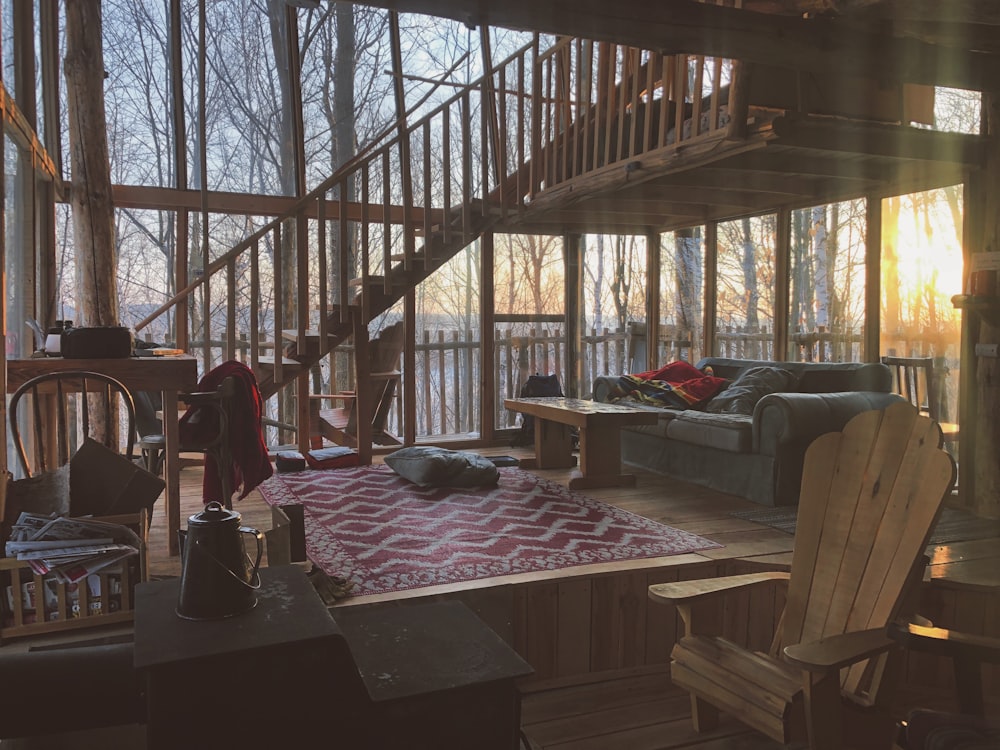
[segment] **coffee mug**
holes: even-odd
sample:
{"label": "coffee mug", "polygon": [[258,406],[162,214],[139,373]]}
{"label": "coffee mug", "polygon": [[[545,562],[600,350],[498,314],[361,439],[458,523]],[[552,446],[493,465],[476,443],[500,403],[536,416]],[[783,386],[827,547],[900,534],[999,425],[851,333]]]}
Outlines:
{"label": "coffee mug", "polygon": [[997,270],[978,270],[971,273],[971,294],[975,296],[994,296],[997,292]]}

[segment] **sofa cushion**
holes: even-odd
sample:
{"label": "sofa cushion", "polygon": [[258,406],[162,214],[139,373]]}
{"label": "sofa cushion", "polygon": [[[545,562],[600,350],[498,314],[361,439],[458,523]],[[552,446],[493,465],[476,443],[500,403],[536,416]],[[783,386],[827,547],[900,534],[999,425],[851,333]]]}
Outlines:
{"label": "sofa cushion", "polygon": [[634,408],[657,412],[659,419],[655,424],[641,425],[630,425],[623,428],[637,432],[652,435],[663,438],[667,437],[667,428],[670,422],[685,411],[681,409],[665,407],[653,407],[631,400],[625,405]]}
{"label": "sofa cushion", "polygon": [[706,406],[706,412],[751,415],[757,402],[766,395],[777,392],[785,392],[795,390],[797,378],[796,374],[783,368],[768,366],[749,367],[726,389],[711,399]]}
{"label": "sofa cushion", "polygon": [[668,423],[666,433],[669,438],[697,445],[701,445],[737,453],[750,453],[752,449],[752,416],[743,414],[714,413],[686,410]]}

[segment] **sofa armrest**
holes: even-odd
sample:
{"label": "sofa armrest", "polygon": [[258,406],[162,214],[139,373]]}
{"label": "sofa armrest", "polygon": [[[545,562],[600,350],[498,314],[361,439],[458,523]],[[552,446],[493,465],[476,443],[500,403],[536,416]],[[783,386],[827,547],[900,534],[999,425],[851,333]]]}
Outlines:
{"label": "sofa armrest", "polygon": [[882,409],[902,399],[898,394],[868,391],[852,391],[827,393],[777,393],[766,395],[756,405],[753,416],[752,435],[754,452],[778,458],[782,451],[792,446],[804,455],[805,450],[814,439],[825,433],[841,430],[853,416],[864,411]]}

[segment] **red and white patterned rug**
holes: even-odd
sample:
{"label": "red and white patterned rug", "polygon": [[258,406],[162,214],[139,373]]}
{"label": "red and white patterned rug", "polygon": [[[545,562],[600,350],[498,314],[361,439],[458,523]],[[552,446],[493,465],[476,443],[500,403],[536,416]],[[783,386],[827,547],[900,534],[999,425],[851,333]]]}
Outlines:
{"label": "red and white patterned rug", "polygon": [[327,574],[346,578],[354,583],[354,595],[384,593],[506,575],[560,569],[580,565],[681,554],[721,547],[714,542],[630,513],[572,491],[558,484],[516,468],[501,468],[498,486],[472,489],[422,488],[395,474],[388,466],[377,465],[335,470],[277,474],[258,488],[270,505],[301,503],[305,510],[305,534],[309,558]]}

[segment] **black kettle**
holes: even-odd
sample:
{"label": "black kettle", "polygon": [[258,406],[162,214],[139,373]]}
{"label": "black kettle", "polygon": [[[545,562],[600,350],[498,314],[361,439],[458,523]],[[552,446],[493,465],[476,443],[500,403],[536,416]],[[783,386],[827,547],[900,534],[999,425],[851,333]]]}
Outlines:
{"label": "black kettle", "polygon": [[[260,585],[259,567],[263,551],[263,535],[260,531],[240,525],[241,514],[224,508],[221,503],[214,501],[208,503],[203,511],[189,517],[187,530],[179,530],[182,566],[177,614],[184,619],[203,620],[230,617],[252,609],[257,603],[256,592]],[[252,562],[244,547],[243,535],[252,535],[257,541],[257,559]]]}

